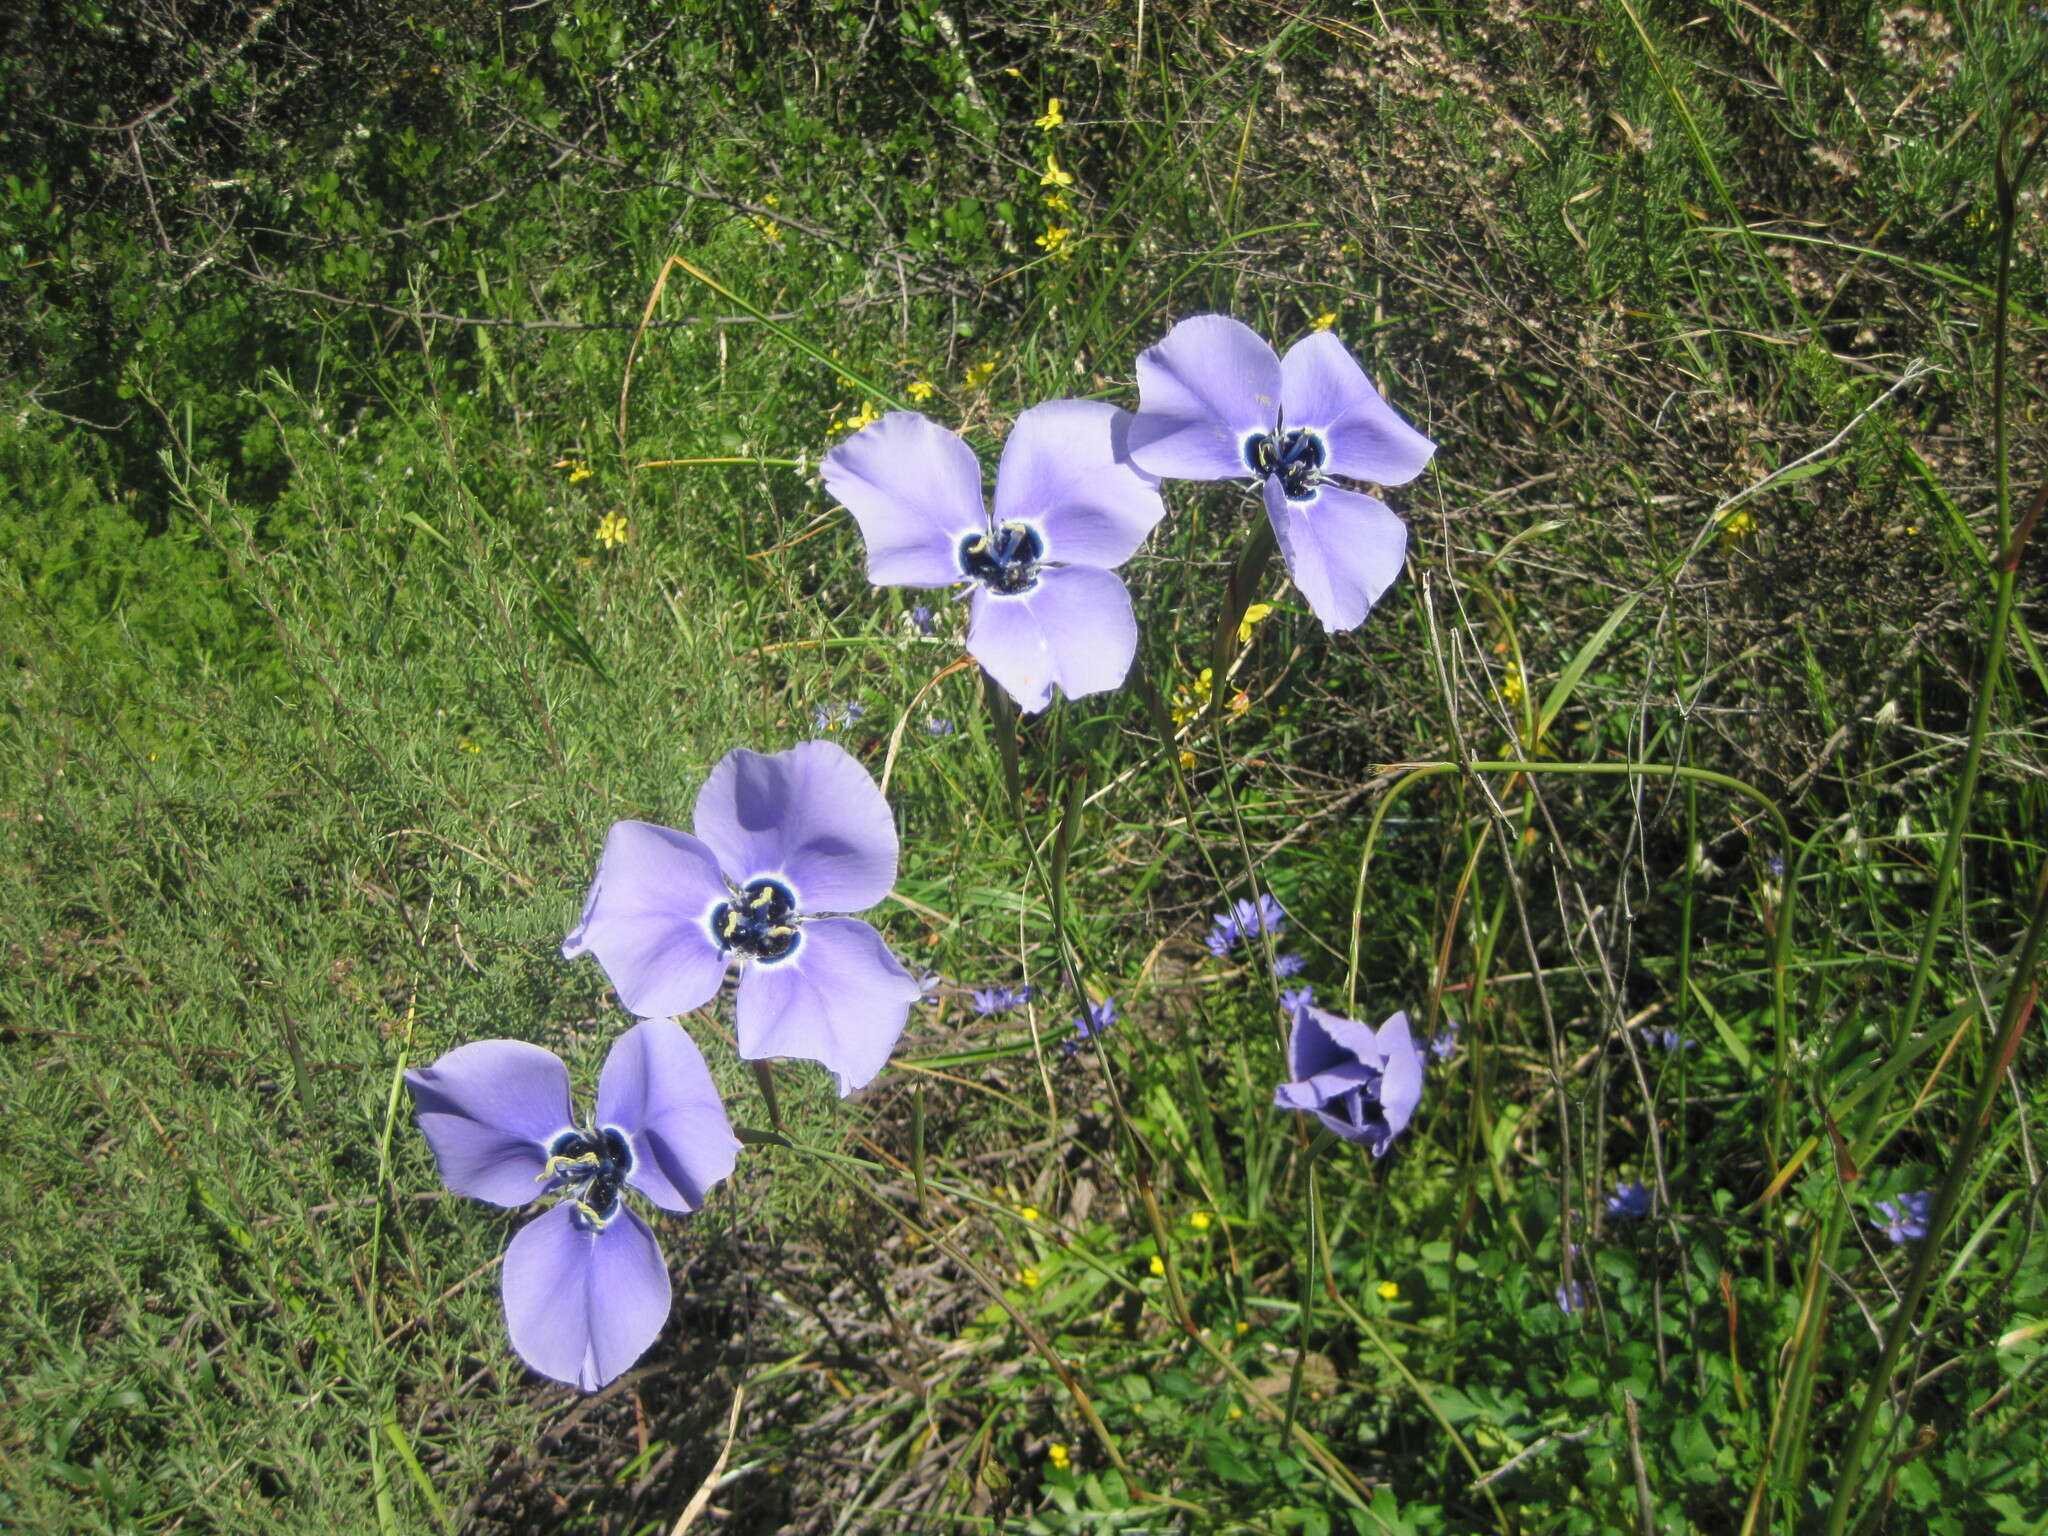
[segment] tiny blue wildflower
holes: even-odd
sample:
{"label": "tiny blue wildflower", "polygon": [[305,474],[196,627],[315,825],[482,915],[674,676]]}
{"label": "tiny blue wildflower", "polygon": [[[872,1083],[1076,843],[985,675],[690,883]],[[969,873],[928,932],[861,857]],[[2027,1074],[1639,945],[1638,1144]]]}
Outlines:
{"label": "tiny blue wildflower", "polygon": [[926,721],[926,733],[934,737],[943,737],[953,735],[956,730],[955,722],[948,718],[933,716]]}
{"label": "tiny blue wildflower", "polygon": [[1019,988],[1001,986],[977,990],[972,993],[972,1004],[976,1013],[984,1017],[1002,1014],[1022,1005],[1032,997],[1034,990],[1030,985]]}
{"label": "tiny blue wildflower", "polygon": [[1580,1282],[1574,1280],[1559,1285],[1554,1292],[1555,1301],[1561,1312],[1568,1315],[1582,1309],[1586,1303],[1585,1290]]}
{"label": "tiny blue wildflower", "polygon": [[1690,1037],[1682,1036],[1675,1028],[1663,1027],[1647,1031],[1647,1039],[1665,1052],[1675,1054],[1698,1049],[1698,1042]]}
{"label": "tiny blue wildflower", "polygon": [[1605,1204],[1609,1215],[1621,1220],[1639,1220],[1649,1215],[1651,1207],[1651,1194],[1648,1188],[1640,1182],[1617,1183],[1615,1192],[1606,1198]]}
{"label": "tiny blue wildflower", "polygon": [[1785,860],[1780,856],[1773,855],[1766,862],[1766,870],[1772,879],[1782,879],[1785,873]]}
{"label": "tiny blue wildflower", "polygon": [[1448,1021],[1446,1028],[1431,1038],[1426,1048],[1431,1064],[1441,1065],[1446,1063],[1457,1053],[1461,1026],[1456,1020]]}
{"label": "tiny blue wildflower", "polygon": [[1107,1033],[1120,1020],[1114,996],[1107,996],[1099,1003],[1088,1006],[1070,1022],[1074,1037],[1062,1042],[1062,1052],[1070,1057],[1077,1054],[1082,1045]]}
{"label": "tiny blue wildflower", "polygon": [[920,635],[930,637],[936,632],[933,617],[933,611],[929,605],[919,604],[912,607],[908,615],[910,623]]}
{"label": "tiny blue wildflower", "polygon": [[1273,973],[1276,978],[1289,978],[1299,974],[1306,969],[1306,961],[1301,956],[1289,953],[1277,956],[1273,966]]}
{"label": "tiny blue wildflower", "polygon": [[1236,900],[1229,911],[1212,915],[1212,930],[1205,938],[1205,945],[1213,955],[1223,959],[1233,953],[1238,943],[1266,934],[1277,937],[1286,930],[1287,914],[1271,893],[1261,894],[1256,902],[1246,898]]}
{"label": "tiny blue wildflower", "polygon": [[857,702],[850,702],[834,706],[819,706],[814,709],[812,719],[814,730],[829,731],[850,727],[862,718],[865,712],[864,706]]}
{"label": "tiny blue wildflower", "polygon": [[1872,1221],[1872,1225],[1884,1231],[1895,1247],[1911,1241],[1923,1239],[1929,1234],[1927,1224],[1931,1209],[1931,1191],[1920,1191],[1900,1195],[1896,1200],[1878,1200],[1874,1207],[1885,1219]]}
{"label": "tiny blue wildflower", "polygon": [[1313,987],[1305,985],[1300,987],[1282,991],[1279,1001],[1282,1010],[1290,1016],[1302,1009],[1313,1005]]}

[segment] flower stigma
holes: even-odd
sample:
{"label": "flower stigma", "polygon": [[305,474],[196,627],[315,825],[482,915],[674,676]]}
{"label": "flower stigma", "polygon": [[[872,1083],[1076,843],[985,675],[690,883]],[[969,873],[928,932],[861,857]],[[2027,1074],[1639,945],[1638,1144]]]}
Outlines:
{"label": "flower stigma", "polygon": [[548,1159],[539,1179],[551,1181],[553,1191],[574,1195],[572,1220],[580,1231],[602,1231],[619,1210],[621,1188],[634,1163],[627,1137],[614,1127],[604,1127],[592,1133],[574,1130],[562,1132],[550,1145]]}
{"label": "flower stigma", "polygon": [[1039,564],[1045,555],[1044,538],[1031,526],[1015,521],[1002,523],[993,534],[975,533],[963,539],[957,552],[962,573],[999,595],[1016,596],[1031,590],[1037,585]]}
{"label": "flower stigma", "polygon": [[739,900],[719,902],[710,913],[710,926],[713,938],[723,952],[765,962],[781,960],[793,951],[798,943],[797,906],[794,892],[779,880],[762,877],[746,884]]}
{"label": "flower stigma", "polygon": [[1243,457],[1248,467],[1261,478],[1278,476],[1287,499],[1296,501],[1313,500],[1315,486],[1321,478],[1321,470],[1327,459],[1327,448],[1320,433],[1308,428],[1249,435],[1243,445]]}

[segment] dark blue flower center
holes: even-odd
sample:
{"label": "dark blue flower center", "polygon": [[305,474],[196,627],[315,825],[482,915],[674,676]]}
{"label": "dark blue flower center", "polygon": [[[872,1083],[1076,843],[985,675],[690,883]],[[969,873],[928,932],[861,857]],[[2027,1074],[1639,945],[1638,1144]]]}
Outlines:
{"label": "dark blue flower center", "polygon": [[1017,595],[1030,590],[1037,584],[1039,563],[1045,555],[1044,541],[1035,529],[1018,522],[1005,522],[993,534],[975,533],[963,538],[956,553],[963,573],[999,595]]}
{"label": "dark blue flower center", "polygon": [[1290,500],[1311,500],[1327,456],[1327,449],[1320,434],[1308,428],[1295,428],[1288,431],[1248,435],[1243,445],[1243,457],[1248,467],[1261,478],[1278,477],[1284,494]]}
{"label": "dark blue flower center", "polygon": [[618,1211],[622,1186],[633,1164],[629,1142],[622,1132],[610,1126],[593,1132],[565,1131],[550,1145],[546,1171],[556,1191],[573,1194],[575,1202],[572,1220],[585,1231],[602,1229]]}
{"label": "dark blue flower center", "polygon": [[795,948],[798,937],[795,894],[780,881],[764,878],[747,883],[739,900],[719,903],[711,913],[711,929],[721,951],[763,961],[775,961],[785,957]]}

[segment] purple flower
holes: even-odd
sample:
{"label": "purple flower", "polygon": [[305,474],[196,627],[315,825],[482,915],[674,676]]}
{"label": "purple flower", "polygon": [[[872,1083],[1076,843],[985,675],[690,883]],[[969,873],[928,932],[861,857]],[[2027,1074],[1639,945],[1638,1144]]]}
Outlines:
{"label": "purple flower", "polygon": [[1641,1182],[1617,1183],[1614,1193],[1606,1198],[1605,1207],[1610,1216],[1623,1220],[1638,1220],[1648,1216],[1651,1209],[1651,1191]]}
{"label": "purple flower", "polygon": [[1875,1202],[1875,1210],[1885,1219],[1872,1221],[1872,1225],[1884,1231],[1894,1245],[1903,1245],[1909,1241],[1924,1239],[1928,1233],[1928,1221],[1931,1209],[1931,1191],[1920,1191],[1900,1195],[1896,1200],[1880,1200]]}
{"label": "purple flower", "polygon": [[1406,525],[1379,499],[1332,484],[1333,475],[1384,485],[1402,485],[1422,472],[1436,446],[1395,414],[1335,334],[1318,332],[1295,344],[1283,358],[1243,323],[1218,314],[1183,320],[1136,362],[1141,405],[1129,432],[1129,452],[1138,469],[1162,479],[1254,479],[1260,483],[1267,512],[1293,582],[1328,632],[1355,628],[1402,570],[1407,542]]}
{"label": "purple flower", "polygon": [[1646,1030],[1646,1037],[1667,1053],[1678,1053],[1695,1050],[1699,1047],[1697,1041],[1681,1035],[1678,1030],[1669,1026]]}
{"label": "purple flower", "polygon": [[1376,1157],[1383,1156],[1394,1138],[1407,1126],[1422,1093],[1423,1064],[1412,1040],[1405,1011],[1394,1014],[1377,1031],[1304,1002],[1293,1007],[1288,1066],[1295,1079],[1276,1088],[1275,1106],[1315,1113],[1329,1129],[1344,1139],[1366,1145]]}
{"label": "purple flower", "polygon": [[[1270,893],[1263,893],[1256,902],[1246,898],[1236,900],[1229,911],[1212,915],[1212,930],[1203,940],[1212,955],[1222,959],[1233,953],[1238,943],[1268,933],[1277,936],[1286,930],[1286,912]],[[1302,963],[1296,958],[1295,969],[1300,969]],[[1279,971],[1282,976],[1293,971]]]}
{"label": "purple flower", "polygon": [[1461,1026],[1456,1020],[1450,1020],[1443,1031],[1431,1038],[1426,1049],[1432,1065],[1446,1064],[1457,1052]]}
{"label": "purple flower", "polygon": [[1305,985],[1300,987],[1280,992],[1279,1003],[1284,1013],[1291,1015],[1313,1004],[1313,988]]}
{"label": "purple flower", "polygon": [[496,1205],[519,1208],[548,1193],[566,1197],[515,1234],[503,1257],[501,1288],[511,1345],[530,1368],[591,1392],[628,1369],[656,1339],[670,1310],[670,1282],[654,1232],[621,1198],[629,1187],[663,1210],[688,1214],[733,1170],[739,1145],[700,1053],[684,1029],[666,1020],[648,1020],[618,1036],[601,1071],[593,1120],[581,1127],[573,1121],[568,1069],[550,1051],[519,1041],[488,1040],[457,1047],[428,1067],[405,1073],[420,1125],[449,1189]]}
{"label": "purple flower", "polygon": [[1554,1292],[1555,1301],[1560,1310],[1567,1315],[1582,1309],[1587,1301],[1583,1285],[1577,1279],[1559,1285]]}
{"label": "purple flower", "polygon": [[1114,996],[1107,996],[1099,1003],[1086,1006],[1081,1014],[1070,1021],[1074,1036],[1062,1043],[1062,1053],[1073,1057],[1084,1044],[1105,1035],[1120,1020]]}
{"label": "purple flower", "polygon": [[929,718],[926,723],[927,734],[936,737],[952,736],[956,730],[955,722],[948,718],[934,716]]}
{"label": "purple flower", "polygon": [[973,1009],[979,1016],[992,1016],[1007,1012],[1028,1002],[1034,993],[1034,988],[1028,985],[1018,988],[1003,986],[977,990],[972,993],[971,998]]}
{"label": "purple flower", "polygon": [[996,479],[993,520],[984,508],[981,467],[972,450],[956,435],[917,413],[893,412],[832,448],[821,469],[827,489],[851,511],[867,543],[870,581],[930,588],[973,583],[966,648],[1027,713],[1047,708],[1056,685],[1075,698],[1120,686],[1135,654],[1137,629],[1128,591],[1112,571],[1131,557],[1164,512],[1154,479],[1133,466],[1122,452],[1131,417],[1106,403],[1058,399],[1033,407],[1018,417],[1005,446]]}
{"label": "purple flower", "polygon": [[911,625],[920,635],[928,637],[936,634],[932,608],[925,604],[919,604],[912,607],[908,615]]}
{"label": "purple flower", "polygon": [[580,922],[563,944],[566,958],[595,953],[628,1011],[645,1018],[683,1014],[712,1000],[730,963],[741,966],[736,1008],[739,1051],[747,1060],[783,1056],[820,1061],[836,1074],[842,1096],[868,1083],[883,1067],[919,994],[919,985],[867,922],[830,913],[862,910],[887,897],[895,877],[899,843],[889,807],[866,770],[838,744],[817,739],[769,756],[738,748],[716,764],[695,800],[693,836],[649,823],[625,820],[612,825]]}
{"label": "purple flower", "polygon": [[1289,953],[1278,955],[1275,959],[1272,970],[1274,976],[1281,979],[1290,978],[1301,973],[1306,967],[1306,961],[1301,956]]}

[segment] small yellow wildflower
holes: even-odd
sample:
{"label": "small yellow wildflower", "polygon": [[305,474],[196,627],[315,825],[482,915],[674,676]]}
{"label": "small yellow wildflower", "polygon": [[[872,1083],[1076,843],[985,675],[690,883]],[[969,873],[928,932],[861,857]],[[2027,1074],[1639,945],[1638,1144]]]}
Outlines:
{"label": "small yellow wildflower", "polygon": [[774,220],[762,215],[746,215],[746,221],[771,244],[779,246],[783,243],[783,234]]}
{"label": "small yellow wildflower", "polygon": [[1034,121],[1034,126],[1040,129],[1049,131],[1063,125],[1065,120],[1062,108],[1063,104],[1061,98],[1054,97],[1049,99],[1045,113]]}
{"label": "small yellow wildflower", "polygon": [[1498,691],[1502,700],[1511,708],[1519,707],[1525,695],[1525,688],[1520,668],[1510,665],[1506,670]]}
{"label": "small yellow wildflower", "polygon": [[1239,690],[1232,695],[1228,703],[1228,707],[1233,714],[1243,715],[1251,708],[1252,700],[1247,690]]}
{"label": "small yellow wildflower", "polygon": [[1190,687],[1176,688],[1171,711],[1173,720],[1177,727],[1185,725],[1201,712],[1209,699],[1213,684],[1213,669],[1203,668]]}
{"label": "small yellow wildflower", "polygon": [[1071,212],[1072,205],[1064,195],[1058,192],[1042,195],[1041,202],[1050,214],[1063,214]]}
{"label": "small yellow wildflower", "polygon": [[1036,1208],[1027,1204],[1018,1207],[1017,1214],[1027,1223],[1039,1221],[1041,1214]]}
{"label": "small yellow wildflower", "polygon": [[481,752],[481,748],[468,738],[461,738],[457,744],[457,750],[468,753],[477,754]]}
{"label": "small yellow wildflower", "polygon": [[1063,259],[1069,259],[1072,254],[1068,242],[1072,234],[1071,228],[1055,225],[1049,225],[1044,234],[1036,238],[1035,243],[1046,250],[1048,254]]}
{"label": "small yellow wildflower", "polygon": [[1149,1260],[1149,1273],[1155,1277],[1165,1276],[1166,1270],[1162,1257],[1155,1254]]}
{"label": "small yellow wildflower", "polygon": [[1212,1224],[1212,1217],[1208,1212],[1199,1210],[1192,1213],[1189,1217],[1189,1224],[1198,1231],[1205,1230]]}
{"label": "small yellow wildflower", "polygon": [[1390,1301],[1399,1298],[1400,1289],[1397,1283],[1390,1280],[1381,1282],[1376,1289],[1378,1295],[1381,1299]]}
{"label": "small yellow wildflower", "polygon": [[770,208],[776,208],[780,206],[780,200],[778,195],[772,192],[764,193],[763,199],[763,203]]}
{"label": "small yellow wildflower", "polygon": [[1027,1288],[1036,1288],[1041,1282],[1041,1273],[1035,1266],[1025,1266],[1019,1272],[1019,1280]]}
{"label": "small yellow wildflower", "polygon": [[1194,770],[1198,761],[1195,753],[1184,749],[1179,755],[1179,764],[1183,772],[1190,772]]}
{"label": "small yellow wildflower", "polygon": [[1067,1446],[1057,1441],[1047,1447],[1047,1458],[1056,1469],[1065,1470],[1071,1465],[1071,1454]]}
{"label": "small yellow wildflower", "polygon": [[582,460],[572,457],[563,457],[554,462],[552,467],[569,471],[568,480],[571,485],[592,477],[594,473]]}
{"label": "small yellow wildflower", "polygon": [[992,377],[997,365],[995,360],[991,359],[968,366],[963,375],[963,386],[969,390],[976,390],[985,386]]}
{"label": "small yellow wildflower", "polygon": [[618,510],[612,510],[602,519],[596,531],[597,541],[608,549],[624,546],[630,540],[630,528],[628,520]]}
{"label": "small yellow wildflower", "polygon": [[1073,175],[1059,167],[1055,156],[1049,152],[1046,157],[1046,167],[1041,179],[1041,186],[1061,188],[1070,187],[1075,183]]}
{"label": "small yellow wildflower", "polygon": [[1255,626],[1271,614],[1273,610],[1272,605],[1264,603],[1254,603],[1247,608],[1240,622],[1237,632],[1237,642],[1241,645],[1248,644]]}
{"label": "small yellow wildflower", "polygon": [[1249,1331],[1250,1325],[1247,1321],[1238,1321],[1235,1325],[1235,1332],[1241,1335]]}
{"label": "small yellow wildflower", "polygon": [[1724,547],[1733,547],[1755,530],[1755,520],[1745,507],[1731,512],[1721,519],[1720,538]]}
{"label": "small yellow wildflower", "polygon": [[1329,330],[1335,323],[1338,317],[1335,312],[1325,312],[1315,317],[1311,322],[1312,330],[1320,332]]}
{"label": "small yellow wildflower", "polygon": [[872,401],[862,403],[860,410],[845,418],[832,421],[828,428],[828,433],[839,432],[856,432],[878,420],[881,414]]}
{"label": "small yellow wildflower", "polygon": [[907,392],[914,401],[921,403],[929,400],[936,393],[936,386],[928,380],[920,378],[912,381],[907,386]]}
{"label": "small yellow wildflower", "polygon": [[1227,1411],[1227,1418],[1234,1421],[1243,1418],[1243,1408],[1233,1405]]}

